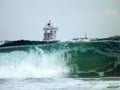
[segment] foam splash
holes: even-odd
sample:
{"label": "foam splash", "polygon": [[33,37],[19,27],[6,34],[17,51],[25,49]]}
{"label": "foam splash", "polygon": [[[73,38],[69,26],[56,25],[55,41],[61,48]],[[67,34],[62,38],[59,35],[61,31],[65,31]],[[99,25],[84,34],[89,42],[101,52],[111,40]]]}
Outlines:
{"label": "foam splash", "polygon": [[64,51],[58,52],[56,51],[49,53],[46,52],[46,53],[41,49],[36,47],[36,49],[35,50],[31,49],[30,48],[29,52],[25,51],[15,51],[8,53],[1,53],[0,56],[0,78],[51,78],[64,77],[69,73],[69,69],[67,65],[66,64],[65,58],[62,56],[63,52]]}

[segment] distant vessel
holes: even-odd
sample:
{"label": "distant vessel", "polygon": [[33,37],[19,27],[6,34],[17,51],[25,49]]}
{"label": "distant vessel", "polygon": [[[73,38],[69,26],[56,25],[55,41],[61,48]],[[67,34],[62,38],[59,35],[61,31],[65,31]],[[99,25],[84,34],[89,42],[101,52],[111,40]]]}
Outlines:
{"label": "distant vessel", "polygon": [[84,37],[76,38],[71,39],[74,41],[86,41],[86,42],[91,40],[87,37],[86,32]]}

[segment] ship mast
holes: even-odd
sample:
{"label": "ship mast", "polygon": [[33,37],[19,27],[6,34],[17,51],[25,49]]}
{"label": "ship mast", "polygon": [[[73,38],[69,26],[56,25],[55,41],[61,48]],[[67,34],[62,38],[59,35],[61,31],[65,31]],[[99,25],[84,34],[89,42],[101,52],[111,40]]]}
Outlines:
{"label": "ship mast", "polygon": [[85,39],[89,39],[87,37],[86,31],[85,34]]}
{"label": "ship mast", "polygon": [[57,27],[53,27],[50,20],[49,21],[45,27],[43,28],[44,32],[44,33],[43,37],[44,35],[43,41],[55,41],[56,39],[56,33],[58,30],[58,28]]}

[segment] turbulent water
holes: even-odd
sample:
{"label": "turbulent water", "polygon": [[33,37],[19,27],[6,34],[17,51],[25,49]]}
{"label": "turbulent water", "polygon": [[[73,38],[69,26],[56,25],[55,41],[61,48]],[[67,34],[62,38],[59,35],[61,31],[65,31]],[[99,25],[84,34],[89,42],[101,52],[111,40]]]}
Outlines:
{"label": "turbulent water", "polygon": [[38,45],[17,46],[11,47],[4,47],[0,48],[0,90],[68,90],[100,90],[120,90],[120,77],[119,79],[120,73],[120,42],[108,41],[104,42],[63,42],[50,44]]}

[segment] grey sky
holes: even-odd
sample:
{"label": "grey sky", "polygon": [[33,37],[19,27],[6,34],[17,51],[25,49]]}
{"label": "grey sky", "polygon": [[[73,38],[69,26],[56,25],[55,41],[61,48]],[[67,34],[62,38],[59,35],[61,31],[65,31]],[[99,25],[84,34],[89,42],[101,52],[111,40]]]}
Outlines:
{"label": "grey sky", "polygon": [[49,20],[51,20],[53,24],[53,26],[55,26],[59,27],[59,30],[57,34],[58,39],[62,40],[66,40],[71,39],[74,37],[83,37],[86,31],[88,37],[92,38],[101,37],[107,37],[115,35],[120,35],[120,0],[0,0],[0,40],[12,40],[23,39],[38,40],[42,40],[43,36],[43,28]]}

